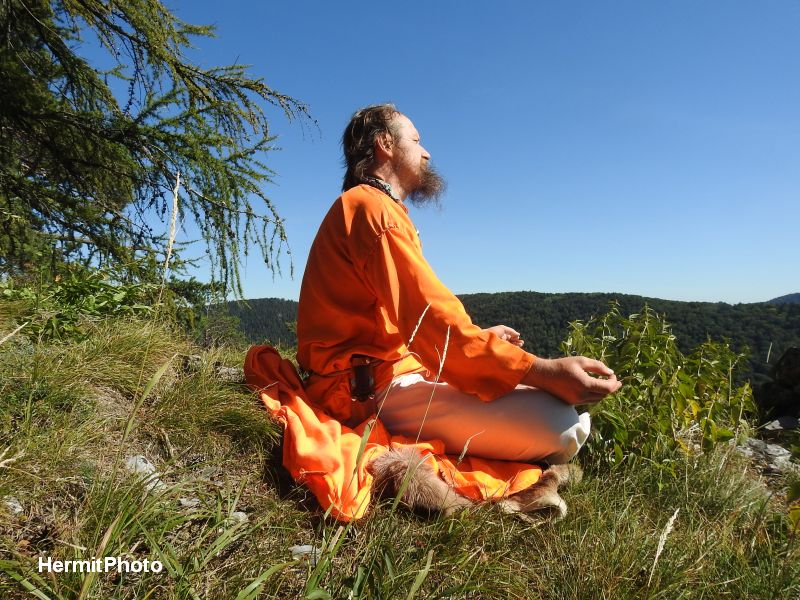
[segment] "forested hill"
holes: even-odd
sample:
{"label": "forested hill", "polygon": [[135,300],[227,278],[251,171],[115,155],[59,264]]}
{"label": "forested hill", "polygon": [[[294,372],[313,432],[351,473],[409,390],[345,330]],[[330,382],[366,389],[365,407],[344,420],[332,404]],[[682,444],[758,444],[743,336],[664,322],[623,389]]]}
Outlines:
{"label": "forested hill", "polygon": [[291,346],[296,346],[296,339],[294,328],[297,316],[298,301],[273,298],[258,299],[242,301],[232,301],[227,303],[229,313],[233,316],[239,318],[241,328],[248,340],[253,343],[260,343],[267,342],[274,345]]}
{"label": "forested hill", "polygon": [[[672,301],[631,295],[603,293],[574,293],[554,294],[531,292],[502,292],[459,295],[474,323],[484,327],[503,323],[520,331],[529,351],[542,356],[558,356],[560,342],[565,339],[569,321],[587,318],[607,312],[610,302],[617,301],[623,314],[637,313],[646,304],[666,316],[683,351],[689,351],[710,337],[715,340],[730,339],[735,350],[747,347],[751,350],[749,375],[767,372],[766,358],[772,344],[769,361],[773,363],[787,347],[800,345],[800,303],[767,303],[737,304]],[[249,340],[256,344],[267,340],[274,344],[293,345],[297,343],[290,323],[296,319],[296,301],[275,299],[248,300],[249,308],[245,308],[242,303],[229,302],[231,314],[240,318],[242,328]]]}
{"label": "forested hill", "polygon": [[778,304],[795,303],[795,304],[800,303],[800,293],[794,293],[778,297],[768,301],[768,303],[774,304]]}
{"label": "forested hill", "polygon": [[474,294],[461,297],[467,310],[481,327],[502,322],[520,331],[530,351],[545,356],[557,356],[559,343],[566,337],[569,321],[606,313],[611,301],[617,301],[623,314],[639,312],[645,304],[666,315],[666,319],[672,326],[680,348],[686,353],[710,337],[716,340],[729,339],[736,350],[750,348],[750,365],[753,373],[766,373],[766,355],[770,351],[770,363],[774,362],[787,347],[800,345],[800,305],[759,303],[731,305],[726,303],[684,302],[620,294],[590,293],[547,294],[532,292],[507,292],[492,294]]}

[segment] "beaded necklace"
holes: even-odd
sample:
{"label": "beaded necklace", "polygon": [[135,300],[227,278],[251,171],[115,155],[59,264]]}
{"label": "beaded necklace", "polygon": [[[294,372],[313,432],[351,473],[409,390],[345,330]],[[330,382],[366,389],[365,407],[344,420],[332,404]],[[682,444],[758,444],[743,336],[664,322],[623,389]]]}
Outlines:
{"label": "beaded necklace", "polygon": [[397,202],[401,202],[393,193],[391,185],[384,181],[378,178],[371,176],[366,176],[361,179],[361,182],[377,189],[383,192]]}
{"label": "beaded necklace", "polygon": [[[375,188],[380,190],[393,199],[396,203],[402,204],[402,201],[394,196],[392,188],[390,184],[378,178],[370,176],[366,176],[361,179],[361,182]],[[419,229],[415,228],[418,240],[420,241],[420,247],[422,244]]]}

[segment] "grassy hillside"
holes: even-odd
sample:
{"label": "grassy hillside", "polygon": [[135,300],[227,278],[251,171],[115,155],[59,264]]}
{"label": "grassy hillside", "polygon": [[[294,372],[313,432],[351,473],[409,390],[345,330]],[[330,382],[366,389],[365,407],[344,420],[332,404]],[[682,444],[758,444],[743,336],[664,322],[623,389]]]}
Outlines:
{"label": "grassy hillside", "polygon": [[[624,459],[611,465],[604,454],[607,444],[597,439],[580,455],[588,476],[564,495],[571,514],[559,524],[537,527],[485,505],[447,518],[417,516],[389,502],[377,503],[364,520],[346,525],[324,519],[305,490],[288,482],[278,462],[278,427],[269,421],[254,395],[239,384],[221,382],[216,365],[240,366],[245,348],[205,350],[193,347],[175,327],[157,316],[80,318],[74,323],[81,335],[50,339],[43,328],[30,337],[27,327],[13,335],[22,317],[34,324],[37,315],[0,300],[0,567],[0,598],[83,598],[483,598],[796,598],[800,593],[800,551],[785,505],[727,442],[708,445],[698,428],[682,430],[684,451],[674,444],[671,422],[638,431],[623,420],[606,431],[631,434],[622,444]],[[36,567],[40,554],[67,560],[111,555],[162,560],[167,567],[160,574],[39,574]],[[610,415],[636,399],[650,398],[641,407],[664,406],[668,371],[643,371],[631,362],[629,394],[603,406]],[[732,396],[721,377],[687,384],[704,411]],[[144,483],[125,467],[134,456],[145,456],[157,472]],[[293,557],[291,547],[306,544],[318,547],[318,561]],[[661,352],[660,326],[650,334],[642,330],[650,352]],[[683,358],[673,349],[652,359],[662,368]],[[628,353],[624,347],[607,348],[613,360]],[[736,437],[747,431],[743,422],[733,421]],[[727,416],[713,412],[720,428]]]}
{"label": "grassy hillside", "polygon": [[[779,304],[760,303],[731,305],[723,303],[681,302],[621,294],[582,293],[550,294],[531,292],[504,292],[461,295],[461,299],[475,323],[485,327],[502,323],[518,329],[526,341],[526,348],[539,355],[552,357],[562,355],[559,346],[566,336],[570,322],[605,313],[612,301],[617,301],[623,314],[639,313],[646,304],[666,316],[680,347],[685,353],[710,338],[716,340],[728,339],[736,350],[749,349],[748,367],[741,371],[741,377],[759,381],[769,370],[767,359],[773,364],[788,347],[800,345],[800,305],[787,303]],[[297,303],[289,300],[258,299],[247,301],[247,307],[242,303],[228,303],[231,313],[239,318],[245,335],[254,344],[265,340],[286,346],[296,346],[295,334],[286,324],[296,320]]]}

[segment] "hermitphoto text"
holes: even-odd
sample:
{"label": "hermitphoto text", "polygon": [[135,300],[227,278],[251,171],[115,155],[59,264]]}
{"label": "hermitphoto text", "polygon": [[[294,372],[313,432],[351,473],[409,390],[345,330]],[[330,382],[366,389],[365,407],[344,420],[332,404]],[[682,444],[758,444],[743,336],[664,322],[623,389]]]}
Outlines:
{"label": "hermitphoto text", "polygon": [[101,558],[95,558],[84,560],[55,560],[51,557],[39,556],[38,571],[43,572],[64,573],[75,572],[86,573],[101,573],[114,571],[120,573],[160,573],[164,567],[160,561],[140,560],[126,560],[121,557],[112,556]]}

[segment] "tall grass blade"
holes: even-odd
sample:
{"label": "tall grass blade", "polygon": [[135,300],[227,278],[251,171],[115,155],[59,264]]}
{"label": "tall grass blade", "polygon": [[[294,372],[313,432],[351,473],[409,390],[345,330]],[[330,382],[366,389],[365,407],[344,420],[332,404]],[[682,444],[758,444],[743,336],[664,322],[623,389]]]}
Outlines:
{"label": "tall grass blade", "polygon": [[675,521],[679,512],[680,508],[677,508],[667,523],[660,536],[656,553],[648,581],[648,587],[650,586],[658,561],[663,550],[668,536],[672,530]]}
{"label": "tall grass blade", "polygon": [[391,507],[391,512],[394,512],[397,508],[418,468],[421,466],[422,462],[428,458],[427,456],[423,456],[423,460],[418,463],[412,464],[407,469],[394,497]]}
{"label": "tall grass blade", "polygon": [[354,472],[351,477],[356,477],[357,472],[365,451],[367,443],[375,424],[375,420],[373,419],[368,422],[360,439],[360,443],[355,462]]}
{"label": "tall grass blade", "polygon": [[421,314],[415,327],[410,337],[407,347],[409,347],[413,341],[418,331],[424,317],[431,305],[429,302]]}
{"label": "tall grass blade", "polygon": [[149,380],[139,398],[135,404],[127,423],[123,435],[123,441],[127,440],[129,434],[132,428],[136,412],[141,405],[161,379],[166,372],[170,365],[177,355],[177,352],[159,368]]}
{"label": "tall grass blade", "polygon": [[0,346],[15,335],[26,326],[30,323],[26,322],[19,326],[13,331],[5,336],[1,339],[0,340]]}
{"label": "tall grass blade", "polygon": [[[448,324],[443,351],[440,356],[439,367],[434,383],[437,384],[440,380],[447,354],[451,329]],[[432,388],[430,396],[418,430],[415,442],[418,443],[420,439],[426,421],[430,406],[436,390],[435,384]]]}
{"label": "tall grass blade", "polygon": [[418,574],[405,600],[412,600],[428,575],[430,571],[432,562],[433,550],[429,550],[427,556],[426,563],[422,570]]}
{"label": "tall grass blade", "polygon": [[[97,549],[92,555],[98,557],[104,556],[105,550],[115,531],[123,515],[121,512],[115,518],[106,530],[102,539]],[[79,600],[86,598],[96,578],[96,572],[92,572],[87,574],[78,596]]]}
{"label": "tall grass blade", "polygon": [[[13,579],[34,596],[42,600],[51,600],[51,596],[48,595],[26,578],[18,571],[22,564],[17,561],[0,561],[0,571],[6,574]],[[32,578],[36,580],[41,585],[47,589],[49,588],[44,579],[35,573],[31,573]]]}
{"label": "tall grass blade", "polygon": [[176,222],[178,211],[178,205],[179,199],[178,195],[180,188],[180,172],[177,172],[175,186],[173,190],[173,201],[170,222],[170,227],[168,241],[164,266],[163,283],[166,283],[169,270],[169,267],[174,245],[176,230]]}
{"label": "tall grass blade", "polygon": [[235,598],[235,600],[252,600],[262,593],[264,582],[276,573],[292,565],[296,564],[300,561],[290,561],[280,564],[274,565],[255,579],[245,588],[240,591]]}

